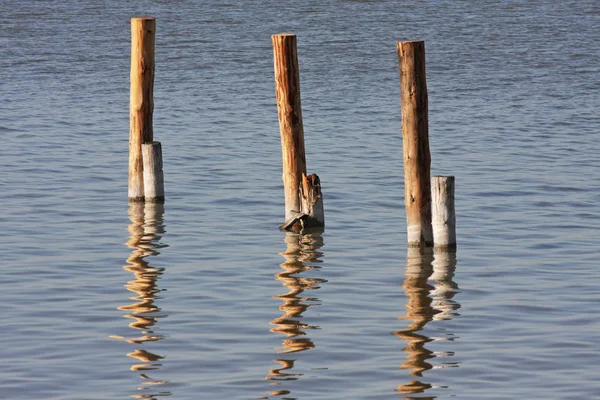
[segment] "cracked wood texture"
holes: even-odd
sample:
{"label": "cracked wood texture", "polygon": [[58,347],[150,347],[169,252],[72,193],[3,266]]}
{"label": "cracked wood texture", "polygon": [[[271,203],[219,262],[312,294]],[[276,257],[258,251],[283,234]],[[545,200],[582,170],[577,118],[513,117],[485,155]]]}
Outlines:
{"label": "cracked wood texture", "polygon": [[433,247],[433,238],[431,220],[430,155],[428,133],[428,99],[426,83],[425,48],[423,41],[397,42],[400,74],[403,151],[403,157],[405,180],[405,202],[407,222],[408,247]]}
{"label": "cracked wood texture", "polygon": [[142,146],[143,143],[149,143],[153,141],[153,126],[152,122],[154,105],[153,100],[153,92],[155,64],[155,18],[131,18],[131,59],[130,82],[130,126],[129,149],[129,169],[128,192],[129,201],[144,201]]}
{"label": "cracked wood texture", "polygon": [[164,203],[164,183],[162,157],[162,148],[160,142],[154,142],[142,144],[144,190],[144,201],[148,203]]}
{"label": "cracked wood texture", "polygon": [[288,220],[301,211],[300,188],[303,174],[306,175],[306,165],[300,93],[300,84],[297,54],[297,45],[296,34],[278,34],[272,36],[274,56],[274,68],[276,93],[282,150],[283,178],[285,197],[285,220]]}
{"label": "cracked wood texture", "polygon": [[455,209],[454,195],[455,189],[455,180],[454,176],[435,176],[431,178],[432,208],[432,224],[434,245],[435,251],[452,251],[456,249],[456,232]]}
{"label": "cracked wood texture", "polygon": [[308,176],[302,173],[302,182],[299,195],[300,199],[300,212],[294,213],[292,217],[284,222],[280,227],[281,229],[298,233],[304,233],[315,228],[319,229],[324,228],[324,213],[323,202],[319,177],[315,173]]}
{"label": "cracked wood texture", "polygon": [[304,223],[304,227],[309,228],[320,227],[324,227],[324,212],[322,195],[320,181],[319,177],[315,173],[308,176],[302,173],[302,184],[300,190],[301,212],[308,217]]}

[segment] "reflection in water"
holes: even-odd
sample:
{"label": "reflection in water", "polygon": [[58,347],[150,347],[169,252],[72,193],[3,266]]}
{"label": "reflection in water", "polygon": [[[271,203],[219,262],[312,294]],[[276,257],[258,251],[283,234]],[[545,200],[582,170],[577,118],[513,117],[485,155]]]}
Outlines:
{"label": "reflection in water", "polygon": [[[313,349],[315,345],[304,330],[319,329],[318,326],[310,325],[302,321],[303,314],[308,308],[319,304],[319,299],[315,297],[302,296],[304,291],[318,289],[320,284],[327,280],[302,276],[298,275],[319,268],[315,263],[319,263],[323,254],[318,251],[323,245],[321,233],[316,232],[304,235],[290,232],[286,232],[285,241],[287,245],[287,250],[279,254],[286,259],[280,266],[283,270],[274,276],[285,286],[288,292],[284,294],[273,296],[283,302],[278,309],[284,314],[273,320],[271,332],[276,332],[286,336],[282,343],[281,353],[288,354]],[[296,380],[303,374],[299,373],[292,373],[296,359],[291,357],[273,360],[281,365],[271,370],[265,379],[276,381]],[[273,396],[287,395],[291,392],[286,390],[272,391]]]}
{"label": "reflection in water", "polygon": [[456,267],[456,253],[445,253],[441,252],[435,254],[435,258],[433,262],[433,273],[430,278],[434,283],[434,289],[431,294],[433,299],[432,306],[439,311],[434,317],[434,320],[452,319],[454,317],[459,315],[457,311],[461,305],[452,299],[459,291],[458,285],[453,280],[454,274]]}
{"label": "reflection in water", "polygon": [[[403,288],[407,297],[406,314],[399,319],[410,321],[407,328],[393,333],[406,342],[406,346],[403,350],[407,355],[400,368],[409,370],[410,376],[422,378],[424,372],[433,368],[440,368],[457,367],[458,363],[446,362],[433,366],[428,360],[439,357],[453,356],[453,352],[433,352],[425,347],[427,343],[435,341],[455,339],[452,334],[446,332],[444,337],[430,337],[420,333],[430,321],[447,320],[459,315],[457,311],[461,306],[452,299],[458,291],[458,285],[452,280],[456,266],[456,253],[435,253],[435,260],[432,254],[411,248],[408,253],[405,277]],[[418,379],[414,379],[397,387],[397,391],[406,394],[422,393],[434,386]],[[428,397],[417,397],[422,400]],[[405,399],[413,399],[412,396]]]}
{"label": "reflection in water", "polygon": [[[131,371],[147,371],[159,369],[163,356],[151,352],[137,346],[146,343],[160,340],[165,337],[157,333],[156,325],[159,319],[166,317],[154,302],[162,298],[158,294],[163,290],[158,288],[157,283],[163,273],[164,268],[151,267],[146,257],[159,255],[159,249],[167,246],[159,242],[165,231],[163,222],[164,206],[160,204],[131,203],[129,209],[129,216],[131,223],[128,228],[130,237],[126,245],[133,250],[124,267],[126,271],[133,273],[134,279],[126,283],[126,288],[136,295],[129,298],[134,302],[117,308],[128,313],[123,316],[131,321],[128,326],[135,330],[136,335],[128,338],[112,336],[124,340],[136,346],[134,350],[126,355],[136,360],[131,367]],[[138,391],[144,391],[167,382],[153,379],[144,373],[140,373],[142,384],[138,387]],[[148,393],[136,394],[133,398],[152,399],[161,396],[170,396],[171,392],[160,392],[152,394]]]}

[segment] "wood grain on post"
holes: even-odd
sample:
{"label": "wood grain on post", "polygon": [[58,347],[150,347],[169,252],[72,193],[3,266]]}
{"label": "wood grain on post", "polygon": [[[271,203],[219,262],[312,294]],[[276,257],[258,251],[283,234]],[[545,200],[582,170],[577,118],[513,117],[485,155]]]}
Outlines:
{"label": "wood grain on post", "polygon": [[153,130],[152,119],[154,106],[153,97],[155,50],[155,18],[131,18],[131,61],[130,84],[130,127],[129,150],[129,174],[128,193],[129,201],[144,201],[142,152],[141,145],[153,141]]}
{"label": "wood grain on post", "polygon": [[144,197],[146,202],[155,203],[163,203],[165,198],[164,195],[164,182],[163,173],[162,152],[161,143],[156,141],[151,143],[145,143],[142,145],[144,190]]}
{"label": "wood grain on post", "polygon": [[301,212],[300,191],[303,173],[306,176],[306,165],[300,93],[300,86],[296,34],[278,34],[272,36],[274,55],[274,65],[276,92],[282,149],[283,179],[285,196],[285,221],[293,218],[295,214]]}
{"label": "wood grain on post", "polygon": [[434,245],[435,251],[451,251],[456,249],[456,239],[454,193],[454,176],[433,176],[431,180],[432,210],[432,224]]}
{"label": "wood grain on post", "polygon": [[433,239],[431,224],[430,155],[428,133],[428,100],[426,83],[425,48],[423,41],[397,42],[397,48],[400,70],[400,77],[402,117],[403,157],[405,180],[405,205],[406,209],[408,242],[409,247],[432,247]]}

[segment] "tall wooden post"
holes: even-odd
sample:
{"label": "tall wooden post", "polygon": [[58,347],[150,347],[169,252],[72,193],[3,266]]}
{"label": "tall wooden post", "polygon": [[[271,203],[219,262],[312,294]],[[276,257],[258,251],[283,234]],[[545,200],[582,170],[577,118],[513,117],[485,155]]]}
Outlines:
{"label": "tall wooden post", "polygon": [[434,247],[436,251],[452,251],[456,249],[456,239],[454,195],[454,176],[433,176],[431,180],[432,206],[432,227],[433,231]]}
{"label": "tall wooden post", "polygon": [[285,197],[285,222],[281,227],[288,230],[300,230],[305,227],[324,226],[324,216],[320,181],[317,175],[306,176],[306,163],[300,91],[300,85],[296,34],[278,34],[272,36],[274,55],[274,65],[276,92],[282,149],[283,178]]}
{"label": "tall wooden post", "polygon": [[155,18],[131,18],[131,61],[130,84],[130,127],[129,150],[129,169],[128,192],[129,201],[144,201],[142,145],[153,141],[153,131],[152,120],[154,104],[153,99],[153,93],[155,62]]}
{"label": "tall wooden post", "polygon": [[397,50],[399,59],[402,112],[402,128],[405,183],[405,202],[407,222],[408,247],[431,247],[433,243],[431,220],[430,157],[428,133],[428,100],[426,83],[425,48],[423,41],[397,42]]}
{"label": "tall wooden post", "polygon": [[303,124],[301,107],[299,70],[297,56],[297,45],[296,34],[279,34],[272,36],[274,55],[274,64],[276,91],[282,150],[283,177],[285,196],[285,220],[291,218],[295,212],[300,212],[299,190],[301,182],[302,174],[306,174],[306,166]]}

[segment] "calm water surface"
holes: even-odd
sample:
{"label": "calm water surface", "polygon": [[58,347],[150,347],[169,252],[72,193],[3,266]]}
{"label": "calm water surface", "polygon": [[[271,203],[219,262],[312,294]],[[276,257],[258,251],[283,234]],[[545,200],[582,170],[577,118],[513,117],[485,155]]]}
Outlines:
{"label": "calm water surface", "polygon": [[[600,399],[599,225],[600,83],[600,4],[596,1],[372,1],[221,2],[210,0],[123,2],[5,0],[0,5],[0,136],[2,140],[0,171],[0,301],[4,309],[0,332],[0,397],[8,399],[277,399]],[[426,40],[432,174],[455,175],[459,249],[455,257],[408,254],[406,244],[396,40]],[[279,135],[274,93],[271,34],[294,31],[298,36],[308,169],[322,177],[327,225],[325,232],[301,236],[278,231],[284,214]],[[130,16],[156,16],[155,138],[163,143],[167,200],[164,207],[127,204],[127,177]]]}

